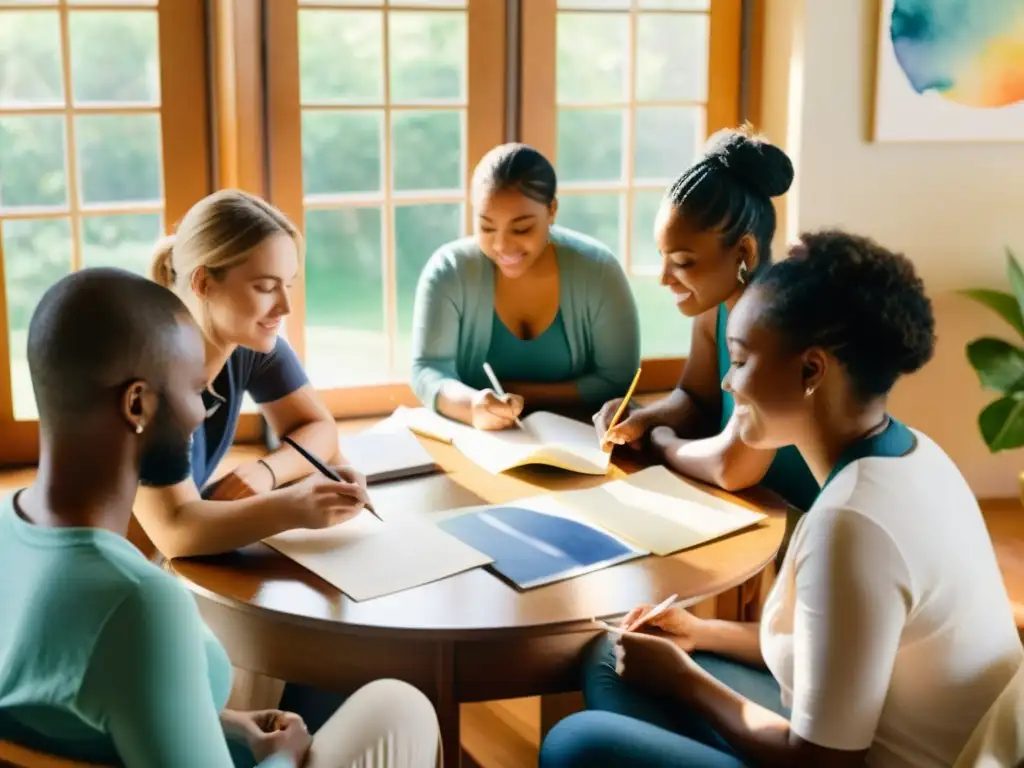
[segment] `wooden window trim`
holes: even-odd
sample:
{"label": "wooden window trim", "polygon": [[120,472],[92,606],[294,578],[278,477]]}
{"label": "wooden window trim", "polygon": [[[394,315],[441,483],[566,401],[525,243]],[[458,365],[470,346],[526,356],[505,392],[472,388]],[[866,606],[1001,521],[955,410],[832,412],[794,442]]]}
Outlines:
{"label": "wooden window trim", "polygon": [[[205,46],[206,14],[204,0],[165,0],[157,5],[161,97],[159,111],[161,122],[164,227],[168,229],[198,200],[210,191],[210,158],[207,74],[208,70]],[[0,436],[0,466],[34,464],[38,461],[39,429],[37,421],[18,421],[14,418],[9,336],[2,241],[0,237]],[[67,160],[69,179],[69,216],[78,213],[82,207],[73,186],[78,180],[72,172],[77,159],[71,151]],[[144,205],[118,206],[103,206],[124,214],[146,209]],[[66,29],[69,7],[60,4],[62,23],[65,27],[62,45],[67,46]],[[64,62],[65,87],[70,87],[70,60],[65,51]],[[70,93],[65,93],[66,105],[54,111],[60,114],[70,112]],[[72,264],[79,267],[81,259],[75,247]],[[96,111],[119,113],[117,106]],[[129,11],[125,6],[113,5],[107,9]],[[131,107],[131,113],[145,112],[145,107]],[[75,106],[74,113],[93,111]],[[83,6],[81,10],[96,10],[100,6]]]}
{"label": "wooden window trim", "polygon": [[[301,113],[311,106],[301,104],[299,82],[298,0],[276,0],[268,4],[266,29],[267,57],[275,65],[268,70],[266,87],[269,154],[268,198],[304,231],[305,211],[301,162]],[[472,170],[486,152],[505,140],[506,26],[506,0],[468,0],[466,5],[468,38],[466,112],[466,194],[457,199],[465,203],[469,225],[468,188]],[[317,390],[336,419],[389,414],[398,405],[415,406],[419,404],[407,382],[392,382],[369,386],[325,388]],[[397,312],[392,311],[397,301],[393,247],[393,201],[413,202],[384,189],[383,196],[385,262],[382,276],[386,291],[384,307],[389,344],[395,344]],[[305,334],[305,292],[301,279],[294,286],[288,337],[303,362],[308,356]],[[388,48],[388,12],[384,15],[385,114],[384,179],[389,179],[391,166],[390,111],[403,108],[389,105]],[[381,205],[379,195],[372,201],[353,196],[337,200],[347,205]],[[403,11],[460,10],[451,6],[445,9],[394,4]],[[335,201],[323,200],[309,207],[327,206]],[[345,10],[359,9],[363,6],[337,6]],[[430,202],[445,195],[429,195]],[[374,5],[373,10],[384,10],[384,5]]]}
{"label": "wooden window trim", "polygon": [[[558,107],[556,89],[557,28],[558,0],[525,0],[521,9],[523,34],[521,64],[520,139],[536,148],[555,163],[557,154],[557,127]],[[706,107],[707,133],[736,124],[740,121],[740,100],[743,0],[710,0],[709,80]],[[648,358],[643,360],[643,373],[638,387],[639,391],[661,391],[673,388],[678,381],[685,361],[684,357]],[[636,23],[640,13],[638,0],[632,0],[630,11],[611,9],[591,12],[629,13],[630,28],[627,64],[630,74],[635,65]],[[630,75],[627,97],[624,102],[606,106],[627,110],[628,122],[626,135],[631,147],[637,102],[633,90],[634,78]],[[626,205],[623,241],[628,249],[632,212],[632,205]],[[626,192],[630,198],[635,190],[662,187],[627,181]],[[602,185],[573,184],[572,192],[602,191]],[[632,152],[627,152],[626,165],[631,177]],[[623,189],[623,184],[609,185],[608,189]],[[623,260],[628,269],[630,255],[626,253]],[[649,13],[673,13],[668,11],[652,9]],[[672,105],[684,105],[673,100]]]}

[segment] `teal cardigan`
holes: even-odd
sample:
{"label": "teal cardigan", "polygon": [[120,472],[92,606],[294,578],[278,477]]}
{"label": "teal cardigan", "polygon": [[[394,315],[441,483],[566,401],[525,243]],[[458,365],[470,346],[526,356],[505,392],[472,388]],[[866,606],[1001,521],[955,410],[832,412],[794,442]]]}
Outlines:
{"label": "teal cardigan", "polygon": [[[550,238],[555,247],[560,281],[560,307],[566,331],[574,380],[585,403],[596,405],[625,394],[641,360],[638,312],[624,271],[610,250],[600,242],[570,230],[553,226]],[[494,313],[495,267],[470,237],[443,246],[435,252],[422,270],[416,291],[412,333],[412,386],[417,396],[425,406],[433,408],[443,381],[454,378],[478,389],[489,386],[482,367],[490,347]],[[530,381],[529,371],[523,371],[520,381]]]}

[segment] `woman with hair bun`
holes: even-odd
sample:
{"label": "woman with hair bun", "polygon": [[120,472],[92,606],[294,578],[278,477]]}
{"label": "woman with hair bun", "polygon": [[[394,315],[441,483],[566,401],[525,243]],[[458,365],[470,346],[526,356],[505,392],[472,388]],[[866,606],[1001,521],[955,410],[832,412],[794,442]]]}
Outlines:
{"label": "woman with hair bun", "polygon": [[[776,221],[772,198],[786,193],[795,177],[791,160],[782,150],[744,129],[719,131],[709,139],[700,158],[675,181],[665,195],[655,226],[655,238],[663,260],[661,281],[673,294],[681,313],[694,319],[689,356],[678,385],[669,396],[648,405],[631,407],[626,418],[607,434],[607,443],[639,445],[646,437],[667,465],[678,472],[729,490],[740,490],[760,483],[772,489],[801,511],[811,506],[819,488],[795,449],[765,450],[747,447],[738,436],[732,396],[722,391],[721,382],[729,368],[725,331],[729,314],[749,283],[769,266]],[[602,439],[621,400],[609,400],[593,419]]]}
{"label": "woman with hair bun", "polygon": [[279,210],[257,197],[238,190],[221,190],[199,201],[184,216],[175,235],[160,242],[154,255],[151,278],[176,294],[190,310],[205,335],[207,386],[202,393],[207,418],[193,435],[189,478],[181,482],[173,463],[156,456],[142,468],[144,503],[137,505],[138,520],[158,550],[167,558],[228,552],[289,529],[329,527],[360,513],[367,499],[364,479],[349,468],[340,468],[346,482],[334,482],[313,473],[307,461],[288,445],[264,458],[243,463],[214,486],[209,481],[233,442],[244,396],[249,393],[276,434],[287,435],[314,454],[332,461],[339,457],[337,426],[313,388],[292,348],[279,333],[291,307],[289,289],[299,273],[303,241],[297,229]]}
{"label": "woman with hair bun", "polygon": [[910,261],[866,238],[835,231],[804,235],[789,257],[760,275],[733,308],[727,330],[730,366],[723,385],[735,401],[736,434],[752,448],[768,452],[794,446],[823,488],[812,507],[799,521],[759,625],[698,618],[677,606],[654,620],[651,628],[631,626],[649,607],[640,606],[626,616],[615,644],[601,638],[585,667],[583,690],[589,710],[558,723],[541,749],[540,768],[619,766],[729,768],[744,766],[830,766],[836,768],[936,768],[955,764],[973,731],[1024,662],[1008,596],[978,503],[960,471],[936,443],[887,414],[887,396],[898,379],[923,367],[933,355],[935,325],[931,304]]}

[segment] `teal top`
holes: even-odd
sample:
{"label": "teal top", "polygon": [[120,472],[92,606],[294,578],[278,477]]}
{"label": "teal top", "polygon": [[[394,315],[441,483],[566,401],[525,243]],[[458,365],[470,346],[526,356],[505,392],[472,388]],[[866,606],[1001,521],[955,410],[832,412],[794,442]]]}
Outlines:
{"label": "teal top", "polygon": [[[218,716],[230,695],[232,670],[226,652],[202,621],[191,595],[177,580],[146,560],[127,540],[109,531],[90,528],[45,529],[26,522],[14,511],[13,496],[0,501],[0,677],[0,738],[67,758],[139,768],[230,767],[234,765]],[[293,766],[291,758],[279,754],[260,763],[261,768]]]}
{"label": "teal top", "polygon": [[[820,490],[816,480],[797,449],[793,446],[787,446],[778,450],[761,483],[781,496],[791,505],[804,512],[810,509]],[[720,381],[724,379],[731,365],[726,333],[728,314],[727,308],[723,304],[718,307],[716,334],[717,355]],[[732,394],[722,390],[722,409],[720,429],[724,429],[733,414],[735,404]]]}
{"label": "teal top", "polygon": [[486,358],[499,381],[523,380],[522,371],[529,371],[531,382],[557,382],[571,379],[573,371],[571,353],[562,315],[560,310],[554,320],[540,335],[530,340],[524,340],[515,335],[495,312],[493,324],[491,342]]}
{"label": "teal top", "polygon": [[847,448],[840,457],[826,479],[823,488],[829,484],[843,469],[858,460],[865,458],[897,458],[907,455],[917,445],[917,440],[913,432],[902,423],[889,417],[888,424],[882,432],[859,440]]}
{"label": "teal top", "polygon": [[[640,362],[639,316],[625,273],[609,249],[594,239],[566,229],[553,226],[550,237],[555,248],[560,281],[560,311],[566,335],[570,365],[566,381],[575,381],[582,400],[595,406],[626,393]],[[495,267],[470,237],[444,245],[430,257],[421,274],[416,291],[412,333],[412,386],[421,403],[434,409],[437,394],[444,380],[454,379],[478,389],[490,386],[482,367],[491,349],[494,326],[494,297]],[[505,371],[507,380],[535,381],[533,360],[529,366]]]}

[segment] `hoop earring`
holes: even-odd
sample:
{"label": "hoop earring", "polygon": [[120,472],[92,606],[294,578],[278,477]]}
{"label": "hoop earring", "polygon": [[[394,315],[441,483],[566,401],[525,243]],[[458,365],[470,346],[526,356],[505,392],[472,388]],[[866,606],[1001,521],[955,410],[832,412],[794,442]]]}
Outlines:
{"label": "hoop earring", "polygon": [[738,268],[737,277],[737,282],[741,285],[746,285],[749,277],[749,272],[746,266],[746,264],[741,262]]}

